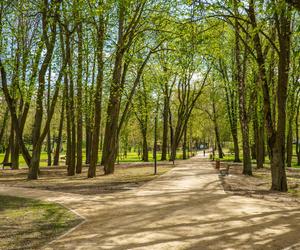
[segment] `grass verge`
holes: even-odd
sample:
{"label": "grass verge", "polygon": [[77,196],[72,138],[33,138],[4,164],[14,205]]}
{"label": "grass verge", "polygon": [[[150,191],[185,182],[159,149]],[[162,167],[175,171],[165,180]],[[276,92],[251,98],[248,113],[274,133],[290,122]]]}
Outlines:
{"label": "grass verge", "polygon": [[57,204],[50,203],[29,199],[7,196],[0,196],[0,249],[12,250],[13,249],[37,249],[59,236],[69,229],[80,223],[81,219],[76,216],[75,214],[63,207]]}

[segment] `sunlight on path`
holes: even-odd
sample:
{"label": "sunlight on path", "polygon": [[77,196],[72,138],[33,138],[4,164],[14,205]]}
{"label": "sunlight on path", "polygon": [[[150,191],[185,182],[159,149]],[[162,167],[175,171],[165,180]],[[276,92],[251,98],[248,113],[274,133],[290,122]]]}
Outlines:
{"label": "sunlight on path", "polygon": [[[11,193],[21,196],[32,197],[59,202],[84,217],[86,221],[74,230],[48,245],[45,249],[198,249],[280,249],[299,243],[300,219],[300,210],[294,207],[287,208],[282,204],[244,197],[234,196],[225,193],[220,184],[217,174],[208,160],[201,157],[195,157],[189,160],[176,162],[177,167],[169,172],[137,189],[131,191],[108,195],[94,196],[86,196],[38,190],[15,188],[9,188]],[[0,187],[0,193],[6,193],[8,188]]]}

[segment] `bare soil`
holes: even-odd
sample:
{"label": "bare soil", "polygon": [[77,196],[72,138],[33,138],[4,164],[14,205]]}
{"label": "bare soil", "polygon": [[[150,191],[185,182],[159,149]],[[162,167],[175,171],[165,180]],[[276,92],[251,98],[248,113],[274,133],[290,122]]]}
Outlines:
{"label": "bare soil", "polygon": [[59,191],[67,193],[71,193],[87,195],[109,193],[131,190],[142,185],[147,182],[168,171],[173,167],[171,164],[166,163],[163,165],[158,166],[158,175],[154,175],[153,164],[142,163],[144,164],[128,163],[130,164],[123,164],[117,165],[114,174],[106,176],[103,171],[103,167],[97,166],[97,177],[92,179],[87,179],[87,166],[83,167],[82,173],[74,176],[67,176],[67,171],[66,167],[49,167],[41,168],[40,176],[38,180],[28,181],[27,178],[28,169],[12,170],[0,170],[0,185],[17,187],[34,188],[55,191]]}
{"label": "bare soil", "polygon": [[225,191],[230,194],[250,197],[262,199],[270,201],[280,202],[284,202],[284,204],[294,206],[300,206],[300,169],[292,169],[288,168],[286,171],[289,191],[286,193],[278,192],[270,190],[271,184],[271,175],[270,168],[266,167],[261,169],[253,168],[253,176],[246,176],[242,174],[242,164],[239,163],[223,162],[221,164],[221,170],[226,169],[226,166],[229,165],[229,175],[219,175],[222,184]]}

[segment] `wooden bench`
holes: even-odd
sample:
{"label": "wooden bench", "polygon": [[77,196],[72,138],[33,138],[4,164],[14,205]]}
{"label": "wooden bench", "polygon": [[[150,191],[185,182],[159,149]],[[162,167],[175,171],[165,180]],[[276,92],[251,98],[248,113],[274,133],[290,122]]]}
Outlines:
{"label": "wooden bench", "polygon": [[5,167],[10,167],[11,170],[12,168],[12,163],[10,162],[4,162],[0,163],[2,164],[3,171]]}
{"label": "wooden bench", "polygon": [[230,165],[228,164],[226,164],[226,168],[220,169],[220,171],[219,175],[221,176],[225,176],[229,175],[229,173]]}

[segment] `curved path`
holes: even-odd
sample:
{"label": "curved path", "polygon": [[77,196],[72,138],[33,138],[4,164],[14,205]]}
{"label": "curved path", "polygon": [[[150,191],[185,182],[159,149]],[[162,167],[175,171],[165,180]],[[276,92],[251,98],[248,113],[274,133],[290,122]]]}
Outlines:
{"label": "curved path", "polygon": [[83,249],[87,250],[100,249],[204,249],[281,249],[289,247],[289,249],[299,249],[300,237],[300,209],[296,207],[285,207],[284,204],[226,194],[221,187],[218,177],[210,162],[199,157],[195,157],[189,160],[177,162],[176,167],[164,175],[134,190],[110,195],[92,196],[87,196],[57,192],[20,188],[0,187],[0,194],[8,194],[41,199],[61,203],[83,217],[85,221],[73,230],[47,245],[44,249]]}

